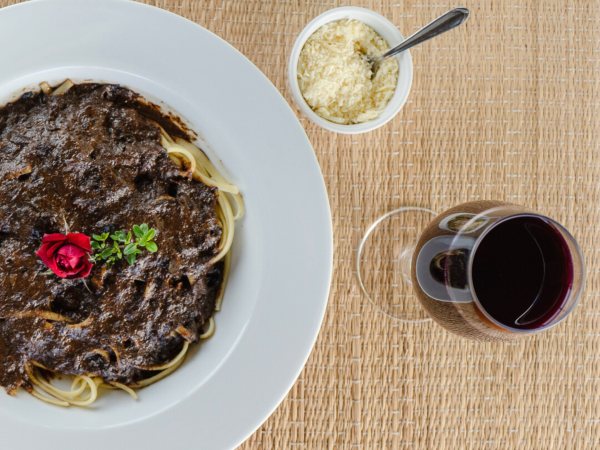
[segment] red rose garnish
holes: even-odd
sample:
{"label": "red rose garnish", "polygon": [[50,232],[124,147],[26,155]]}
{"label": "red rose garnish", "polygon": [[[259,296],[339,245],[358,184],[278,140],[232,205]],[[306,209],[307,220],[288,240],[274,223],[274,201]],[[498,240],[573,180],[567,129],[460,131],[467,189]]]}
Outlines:
{"label": "red rose garnish", "polygon": [[93,265],[88,259],[88,253],[93,253],[90,243],[90,238],[82,233],[70,233],[66,235],[56,233],[43,236],[42,245],[36,253],[42,260],[47,267],[58,276],[62,278],[73,279],[87,277],[90,273]]}

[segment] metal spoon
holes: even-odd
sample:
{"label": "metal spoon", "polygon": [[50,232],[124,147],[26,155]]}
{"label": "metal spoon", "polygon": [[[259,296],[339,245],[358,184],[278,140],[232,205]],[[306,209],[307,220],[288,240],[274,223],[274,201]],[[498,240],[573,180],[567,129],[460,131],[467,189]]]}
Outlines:
{"label": "metal spoon", "polygon": [[376,56],[364,55],[367,61],[371,66],[372,75],[370,79],[374,78],[377,71],[381,63],[387,59],[400,53],[414,46],[426,41],[458,26],[464,22],[469,17],[469,10],[463,7],[459,7],[447,12],[436,19],[406,39],[404,41],[381,56]]}

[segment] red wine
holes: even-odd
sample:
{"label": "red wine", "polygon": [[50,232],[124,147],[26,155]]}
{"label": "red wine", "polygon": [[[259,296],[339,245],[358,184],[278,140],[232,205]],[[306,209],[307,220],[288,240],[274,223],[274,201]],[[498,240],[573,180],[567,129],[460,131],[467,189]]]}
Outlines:
{"label": "red wine", "polygon": [[537,329],[551,322],[561,310],[568,297],[573,281],[573,264],[567,244],[563,237],[553,225],[540,217],[528,216],[517,216],[500,222],[491,228],[481,241],[476,249],[471,270],[475,294],[485,312],[497,321],[512,328],[525,329]]}

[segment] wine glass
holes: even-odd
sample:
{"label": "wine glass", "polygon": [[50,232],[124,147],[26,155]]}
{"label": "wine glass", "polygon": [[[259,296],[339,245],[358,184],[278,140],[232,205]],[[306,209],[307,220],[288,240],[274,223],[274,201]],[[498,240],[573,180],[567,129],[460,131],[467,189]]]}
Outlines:
{"label": "wine glass", "polygon": [[521,206],[497,201],[475,201],[454,207],[435,217],[435,212],[426,209],[407,207],[386,214],[370,227],[359,246],[357,265],[359,282],[368,299],[385,314],[405,322],[422,322],[432,319],[451,332],[476,340],[511,340],[547,329],[561,322],[578,303],[584,284],[584,261],[577,243],[566,229],[553,220]]}

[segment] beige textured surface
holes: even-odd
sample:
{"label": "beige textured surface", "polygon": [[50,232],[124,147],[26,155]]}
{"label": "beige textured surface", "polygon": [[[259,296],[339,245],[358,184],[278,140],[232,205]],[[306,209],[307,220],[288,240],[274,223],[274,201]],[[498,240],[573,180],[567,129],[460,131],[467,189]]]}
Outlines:
{"label": "beige textured surface", "polygon": [[[276,412],[241,448],[246,449],[394,449],[599,448],[600,433],[600,368],[599,301],[600,157],[598,123],[600,116],[600,14],[597,2],[516,0],[467,2],[472,14],[466,25],[412,51],[415,78],[408,103],[391,124],[365,135],[350,137],[327,132],[300,118],[318,157],[329,192],[335,232],[334,278],[326,316],[316,347],[296,384]],[[580,305],[564,323],[542,335],[516,343],[483,344],[460,340],[434,324],[412,325],[397,323],[378,313],[361,294],[351,264],[363,232],[377,216],[403,205],[420,205],[439,211],[464,201],[484,198],[505,200],[533,207],[566,225],[580,242],[588,265],[586,290]],[[456,4],[433,1],[312,2],[295,0],[231,1],[149,0],[145,2],[176,12],[213,31],[242,52],[262,70],[289,101],[285,65],[296,36],[307,22],[323,11],[350,3],[369,8],[388,16],[406,36]],[[0,0],[0,7],[14,2]]]}

